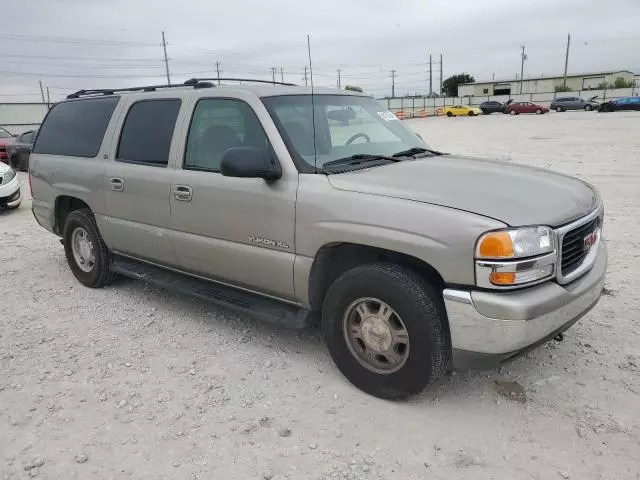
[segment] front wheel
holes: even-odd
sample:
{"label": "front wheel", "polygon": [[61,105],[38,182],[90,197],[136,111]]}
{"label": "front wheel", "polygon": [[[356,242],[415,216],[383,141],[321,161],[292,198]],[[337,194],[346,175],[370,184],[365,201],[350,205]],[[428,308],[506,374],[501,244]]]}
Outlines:
{"label": "front wheel", "polygon": [[560,113],[564,111],[564,108],[560,106],[556,106],[555,108],[556,112]]}
{"label": "front wheel", "polygon": [[349,381],[362,390],[377,397],[395,399],[418,393],[441,376],[450,361],[451,351],[446,315],[440,293],[412,270],[394,264],[376,263],[356,267],[342,275],[329,289],[324,302],[322,316],[322,333],[330,353],[338,368]]}
{"label": "front wheel", "polygon": [[588,104],[586,106],[585,104],[584,110],[586,111],[590,111],[592,110],[592,106]]}
{"label": "front wheel", "polygon": [[452,117],[453,115],[453,113],[451,112],[447,112],[446,115],[448,117]]}
{"label": "front wheel", "polygon": [[535,113],[538,115],[542,114],[543,113],[541,109],[537,109]]}
{"label": "front wheel", "polygon": [[514,110],[510,110],[509,113],[511,115],[515,115],[518,113]]}
{"label": "front wheel", "polygon": [[75,276],[83,285],[93,288],[100,288],[112,282],[115,276],[110,270],[110,253],[100,234],[92,212],[87,209],[81,209],[70,212],[65,221],[63,232],[63,242],[68,265]]}
{"label": "front wheel", "polygon": [[475,113],[473,111],[469,111],[468,114],[468,116],[475,116]]}

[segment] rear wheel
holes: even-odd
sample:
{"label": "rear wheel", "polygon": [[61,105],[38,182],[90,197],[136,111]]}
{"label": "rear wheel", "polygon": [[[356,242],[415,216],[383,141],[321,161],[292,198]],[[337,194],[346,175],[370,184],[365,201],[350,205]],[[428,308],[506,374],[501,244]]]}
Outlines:
{"label": "rear wheel", "polygon": [[440,293],[415,272],[394,264],[375,263],[356,267],[342,275],[330,288],[324,302],[322,316],[322,333],[332,358],[345,377],[358,388],[377,397],[395,399],[418,393],[444,373],[451,357],[451,351],[446,316]]}
{"label": "rear wheel", "polygon": [[79,209],[71,212],[66,218],[63,231],[63,243],[68,264],[74,275],[83,285],[93,288],[100,288],[112,282],[115,277],[114,273],[110,271],[110,253],[100,234],[92,212],[87,209]]}

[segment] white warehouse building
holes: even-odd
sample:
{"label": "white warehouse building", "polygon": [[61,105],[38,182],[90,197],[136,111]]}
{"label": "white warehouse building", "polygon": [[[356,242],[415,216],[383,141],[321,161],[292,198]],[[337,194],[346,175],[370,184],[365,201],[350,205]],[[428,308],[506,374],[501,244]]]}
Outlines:
{"label": "white warehouse building", "polygon": [[[562,87],[564,83],[564,76],[554,76],[519,79],[468,83],[459,85],[458,90],[458,97],[472,96],[510,95],[554,92],[557,87]],[[634,73],[626,70],[618,70],[616,71],[596,72],[567,75],[566,85],[571,91],[592,90],[598,89],[604,82],[612,86],[619,76],[627,82],[634,81]]]}

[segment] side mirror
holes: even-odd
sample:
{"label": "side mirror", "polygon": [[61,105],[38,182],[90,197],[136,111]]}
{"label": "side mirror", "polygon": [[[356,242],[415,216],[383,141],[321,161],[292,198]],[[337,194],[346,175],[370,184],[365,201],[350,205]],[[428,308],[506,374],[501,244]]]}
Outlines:
{"label": "side mirror", "polygon": [[227,150],[222,156],[220,169],[223,176],[242,178],[262,178],[266,180],[276,180],[280,178],[282,174],[281,167],[275,158],[266,152],[266,150],[252,147],[235,147]]}

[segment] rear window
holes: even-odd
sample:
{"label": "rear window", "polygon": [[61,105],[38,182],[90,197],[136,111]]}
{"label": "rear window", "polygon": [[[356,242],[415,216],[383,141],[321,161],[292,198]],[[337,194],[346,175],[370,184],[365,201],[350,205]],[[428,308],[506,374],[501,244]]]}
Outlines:
{"label": "rear window", "polygon": [[116,158],[120,161],[149,164],[155,166],[166,166],[168,162],[170,147],[177,118],[180,108],[181,100],[173,99],[145,100],[133,104],[129,110],[123,126]]}
{"label": "rear window", "polygon": [[37,153],[92,158],[98,154],[107,126],[120,97],[105,97],[70,101],[57,104],[49,112],[39,132],[33,152]]}

